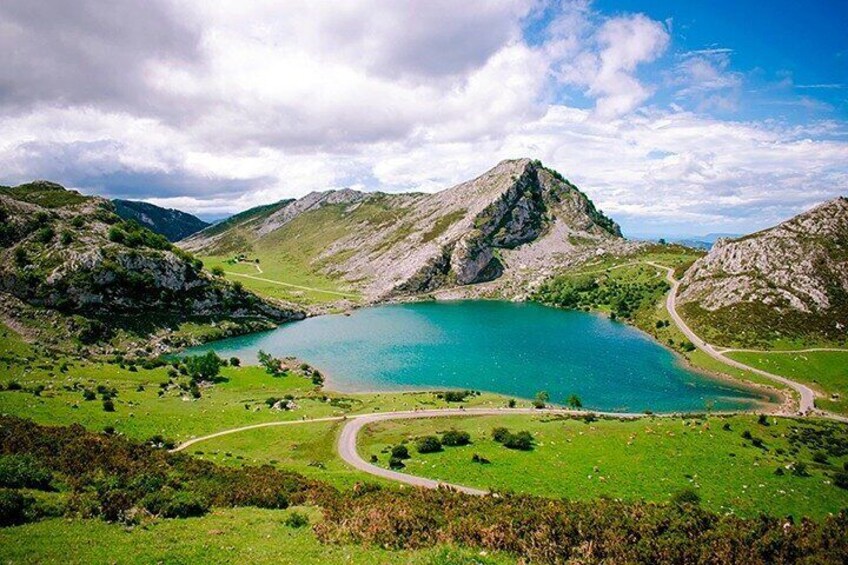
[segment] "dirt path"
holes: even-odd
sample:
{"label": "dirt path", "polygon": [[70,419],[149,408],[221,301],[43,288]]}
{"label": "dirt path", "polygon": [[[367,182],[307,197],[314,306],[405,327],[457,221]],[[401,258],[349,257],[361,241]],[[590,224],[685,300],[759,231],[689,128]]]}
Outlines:
{"label": "dirt path", "polygon": [[340,296],[342,297],[351,298],[355,297],[355,294],[328,290],[312,287],[292,284],[247,274],[229,271],[225,271],[226,274],[242,277],[292,288]]}
{"label": "dirt path", "polygon": [[170,451],[177,452],[184,450],[195,444],[226,435],[261,428],[288,425],[304,424],[344,420],[346,416],[338,416],[334,417],[327,417],[311,419],[296,420],[276,421],[250,425],[225,430],[204,436],[193,438],[182,443]]}
{"label": "dirt path", "polygon": [[699,349],[711,357],[723,363],[737,368],[755,373],[782,384],[796,391],[800,395],[799,408],[799,415],[806,415],[816,414],[832,419],[848,423],[848,417],[816,409],[814,402],[816,395],[815,391],[808,386],[779,375],[773,374],[744,364],[728,357],[694,333],[676,311],[676,297],[680,283],[674,276],[674,269],[666,266],[651,262],[646,262],[655,267],[666,271],[666,278],[672,287],[667,296],[666,304],[668,312],[678,327],[691,342]]}
{"label": "dirt path", "polygon": [[848,349],[844,348],[838,348],[822,347],[820,348],[812,348],[792,350],[764,350],[756,349],[734,348],[714,348],[721,354],[737,352],[756,353],[761,353],[770,354],[774,353],[793,354],[801,354],[811,352],[835,352],[848,353]]}

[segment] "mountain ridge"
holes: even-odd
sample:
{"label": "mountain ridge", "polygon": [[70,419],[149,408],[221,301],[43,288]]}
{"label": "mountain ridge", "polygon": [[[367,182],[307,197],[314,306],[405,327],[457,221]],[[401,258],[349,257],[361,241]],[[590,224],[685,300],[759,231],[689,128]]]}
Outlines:
{"label": "mountain ridge", "polygon": [[[292,202],[286,202],[257,220],[252,214],[247,222],[233,224],[225,231],[208,228],[179,243],[185,249],[205,255],[263,250],[270,254],[277,250],[291,255],[302,253],[309,268],[338,277],[342,282],[360,289],[371,301],[461,287],[499,280],[527,280],[533,270],[567,258],[592,255],[599,247],[623,244],[619,226],[597,209],[588,197],[555,171],[546,168],[538,161],[526,159],[505,160],[476,178],[435,193],[407,193],[361,192],[349,189],[315,192]],[[317,241],[309,230],[324,231],[326,236]],[[297,248],[297,240],[310,242]]]}
{"label": "mountain ridge", "polygon": [[127,220],[134,220],[154,232],[163,235],[171,242],[179,241],[211,225],[191,214],[176,209],[161,207],[147,202],[118,199],[113,199],[112,202],[118,215]]}

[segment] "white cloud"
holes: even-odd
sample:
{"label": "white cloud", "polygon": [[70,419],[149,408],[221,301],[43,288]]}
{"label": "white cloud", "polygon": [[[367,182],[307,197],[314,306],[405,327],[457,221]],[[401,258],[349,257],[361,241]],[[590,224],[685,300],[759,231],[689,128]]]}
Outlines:
{"label": "white cloud", "polygon": [[[555,16],[532,44],[522,35],[522,22],[539,17],[543,5],[535,0],[401,2],[365,0],[331,4],[302,0],[283,3],[269,0],[238,4],[222,1],[152,3],[147,11],[124,6],[145,32],[129,31],[124,42],[125,19],[119,7],[101,22],[91,4],[73,14],[45,9],[30,12],[24,2],[9,3],[9,23],[0,26],[0,46],[17,41],[36,65],[0,63],[0,69],[20,75],[18,89],[0,89],[0,165],[5,184],[43,176],[92,192],[139,198],[204,214],[230,212],[315,190],[352,186],[389,190],[438,190],[481,173],[503,158],[529,156],[543,159],[581,185],[607,211],[632,225],[644,222],[762,225],[847,189],[845,127],[842,122],[818,122],[803,128],[716,120],[684,109],[708,110],[733,99],[742,79],[732,71],[729,50],[713,46],[672,59],[669,74],[650,80],[642,71],[661,58],[670,45],[670,26],[638,14],[604,18],[583,0],[555,5]],[[24,105],[20,93],[35,86],[45,70],[67,64],[74,73],[62,74]],[[59,35],[67,26],[72,49],[54,52],[34,40],[39,30]],[[660,83],[676,88],[675,104],[666,109],[646,106]],[[575,108],[561,86],[579,89],[592,108]]]}

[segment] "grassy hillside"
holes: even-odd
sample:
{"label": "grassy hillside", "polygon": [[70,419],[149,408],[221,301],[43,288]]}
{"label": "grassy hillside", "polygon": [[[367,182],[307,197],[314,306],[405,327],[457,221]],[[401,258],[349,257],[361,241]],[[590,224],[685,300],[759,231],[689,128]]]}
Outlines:
{"label": "grassy hillside", "polygon": [[821,351],[795,352],[782,351],[762,352],[747,352],[743,351],[729,352],[727,356],[751,366],[810,385],[822,393],[823,397],[816,399],[816,406],[831,411],[848,415],[848,350],[844,351]]}
{"label": "grassy hillside", "polygon": [[[516,415],[393,421],[370,425],[361,436],[360,451],[366,459],[373,454],[385,467],[390,447],[405,443],[412,457],[404,461],[404,472],[471,486],[577,500],[591,500],[600,497],[629,500],[667,501],[681,489],[692,488],[701,497],[703,505],[718,512],[754,516],[762,512],[774,515],[813,516],[819,518],[848,506],[848,490],[832,486],[830,477],[841,470],[848,460],[848,429],[838,424],[806,422],[770,417],[765,425],[752,416],[651,419],[635,421],[603,420],[587,423],[579,419]],[[415,447],[415,438],[454,429],[469,432],[472,444],[461,447],[445,447],[438,453],[419,454]],[[529,451],[509,449],[492,439],[492,429],[503,426],[514,432],[526,430],[533,434],[534,448]],[[796,476],[791,469],[798,461],[806,465],[809,476]],[[762,441],[760,448],[742,435],[746,433]],[[490,462],[481,464],[471,461],[474,453]],[[823,453],[824,463],[815,462]]]}

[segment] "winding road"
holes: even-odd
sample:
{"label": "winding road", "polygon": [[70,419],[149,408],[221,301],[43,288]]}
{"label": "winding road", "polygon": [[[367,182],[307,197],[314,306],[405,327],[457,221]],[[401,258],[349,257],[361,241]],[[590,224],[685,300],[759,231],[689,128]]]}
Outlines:
{"label": "winding road", "polygon": [[[527,408],[448,408],[440,409],[401,411],[269,422],[234,428],[191,439],[170,450],[178,452],[198,443],[226,435],[260,428],[334,421],[345,421],[336,447],[339,455],[348,465],[371,475],[417,487],[430,488],[448,487],[472,495],[487,495],[488,491],[407,474],[377,466],[364,460],[357,451],[357,440],[359,432],[369,424],[392,420],[426,418],[515,414],[583,415],[591,413],[602,416],[632,419],[648,416],[640,413],[618,413],[552,408],[543,409]],[[723,363],[746,371],[750,371],[782,384],[797,392],[800,396],[799,411],[800,416],[814,415],[847,423],[847,417],[816,409],[814,403],[815,393],[810,387],[787,378],[754,368],[727,357],[692,331],[676,311],[676,298],[680,283],[674,276],[674,269],[657,263],[645,262],[658,269],[664,270],[671,289],[667,296],[666,305],[669,314],[683,334],[699,349],[711,357]],[[651,415],[653,417],[672,417],[678,414]]]}

